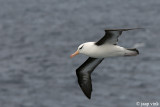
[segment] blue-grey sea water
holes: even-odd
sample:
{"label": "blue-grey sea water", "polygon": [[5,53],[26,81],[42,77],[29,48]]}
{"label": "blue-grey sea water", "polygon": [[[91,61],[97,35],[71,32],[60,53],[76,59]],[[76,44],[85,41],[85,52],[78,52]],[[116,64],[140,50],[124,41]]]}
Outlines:
{"label": "blue-grey sea water", "polygon": [[[160,0],[0,0],[0,107],[140,107],[140,105],[136,105],[137,102],[149,103],[158,102],[160,107]],[[75,51],[80,44],[89,41],[98,41],[104,34],[104,29],[111,28],[134,28],[139,27],[146,28],[143,30],[136,30],[125,32],[122,35],[119,40],[119,45],[127,48],[131,48],[138,43],[143,44],[143,46],[138,48],[140,55],[135,57],[126,57],[106,58],[95,70],[92,75],[93,91],[91,100],[89,100],[85,97],[78,84],[75,71],[88,57],[84,55],[79,55],[74,58],[70,59],[70,55]]]}

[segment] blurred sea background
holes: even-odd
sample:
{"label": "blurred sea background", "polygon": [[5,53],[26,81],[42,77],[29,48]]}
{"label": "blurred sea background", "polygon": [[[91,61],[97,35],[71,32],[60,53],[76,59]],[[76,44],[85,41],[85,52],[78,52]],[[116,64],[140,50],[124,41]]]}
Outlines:
{"label": "blurred sea background", "polygon": [[[3,107],[139,107],[135,102],[157,102],[160,104],[160,29],[160,0],[0,0],[0,106]],[[77,79],[75,71],[88,57],[84,55],[80,55],[70,60],[70,54],[74,52],[80,44],[89,41],[98,41],[104,34],[104,29],[111,28],[134,28],[139,27],[145,28],[145,30],[136,30],[125,32],[124,31],[119,40],[119,45],[129,48],[133,47],[137,43],[143,44],[145,46],[138,48],[141,55],[134,57],[128,57],[106,58],[95,70],[92,75],[93,89],[91,101],[87,99],[82,92],[77,82]]]}

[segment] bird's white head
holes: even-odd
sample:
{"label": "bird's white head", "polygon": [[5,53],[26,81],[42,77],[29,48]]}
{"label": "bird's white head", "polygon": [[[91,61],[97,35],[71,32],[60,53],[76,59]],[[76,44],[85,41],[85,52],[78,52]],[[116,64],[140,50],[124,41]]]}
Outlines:
{"label": "bird's white head", "polygon": [[79,53],[83,53],[84,51],[85,43],[84,43],[80,45],[79,46],[76,52],[70,55],[71,58],[79,54]]}

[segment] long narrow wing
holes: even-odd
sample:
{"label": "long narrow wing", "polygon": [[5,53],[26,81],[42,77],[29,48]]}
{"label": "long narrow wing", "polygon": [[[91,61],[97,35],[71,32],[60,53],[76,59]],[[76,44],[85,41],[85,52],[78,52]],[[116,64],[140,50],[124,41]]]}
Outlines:
{"label": "long narrow wing", "polygon": [[118,37],[123,33],[121,32],[130,30],[139,29],[144,29],[142,28],[133,28],[131,29],[111,29],[105,30],[105,34],[98,42],[94,43],[98,46],[105,44],[105,43],[112,44],[116,45],[118,41]]}
{"label": "long narrow wing", "polygon": [[76,71],[77,76],[78,78],[78,82],[84,94],[90,99],[91,97],[92,87],[91,74],[96,67],[102,62],[103,58],[100,59],[94,58],[89,57]]}

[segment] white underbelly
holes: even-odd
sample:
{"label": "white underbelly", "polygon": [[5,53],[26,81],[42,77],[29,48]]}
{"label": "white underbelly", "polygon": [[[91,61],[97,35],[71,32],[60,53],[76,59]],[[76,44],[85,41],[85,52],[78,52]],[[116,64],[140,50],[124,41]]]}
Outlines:
{"label": "white underbelly", "polygon": [[101,58],[110,57],[119,56],[123,56],[125,52],[125,48],[115,45],[107,45],[103,46],[97,46],[93,48],[90,49],[87,53],[88,56],[96,58]]}

